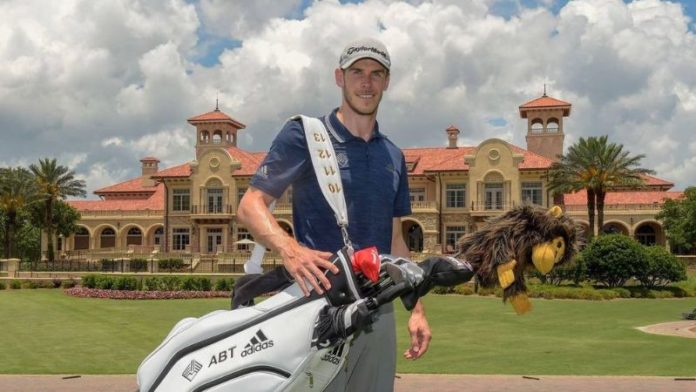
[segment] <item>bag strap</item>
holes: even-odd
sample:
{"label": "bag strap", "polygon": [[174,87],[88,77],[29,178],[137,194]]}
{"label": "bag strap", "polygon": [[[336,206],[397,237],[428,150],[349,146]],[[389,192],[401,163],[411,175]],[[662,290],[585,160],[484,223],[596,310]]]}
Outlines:
{"label": "bag strap", "polygon": [[[322,194],[333,211],[342,235],[343,241],[349,252],[352,256],[353,247],[348,234],[348,215],[340,172],[332,142],[326,128],[320,119],[301,115],[295,115],[290,120],[301,120],[305,134],[309,153],[312,163]],[[256,242],[250,258],[244,265],[245,273],[262,273],[261,265],[265,247]],[[275,202],[268,206],[272,213]]]}

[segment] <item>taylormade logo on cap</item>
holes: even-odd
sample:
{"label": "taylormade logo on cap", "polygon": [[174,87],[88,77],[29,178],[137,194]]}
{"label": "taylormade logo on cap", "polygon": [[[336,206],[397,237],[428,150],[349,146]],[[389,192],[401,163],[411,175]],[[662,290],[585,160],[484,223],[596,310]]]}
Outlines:
{"label": "taylormade logo on cap", "polygon": [[391,62],[390,57],[385,45],[381,42],[375,39],[369,38],[363,38],[350,43],[344,49],[340,57],[339,62],[340,68],[345,69],[347,68],[357,61],[363,58],[370,58],[376,60],[388,70],[389,70]]}

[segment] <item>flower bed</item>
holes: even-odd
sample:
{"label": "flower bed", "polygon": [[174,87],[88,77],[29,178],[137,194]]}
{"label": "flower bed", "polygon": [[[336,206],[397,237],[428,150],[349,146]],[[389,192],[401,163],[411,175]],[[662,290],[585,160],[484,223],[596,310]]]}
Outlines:
{"label": "flower bed", "polygon": [[72,296],[87,298],[125,299],[137,300],[140,299],[178,299],[201,298],[227,298],[231,295],[229,291],[145,291],[95,289],[80,287],[75,287],[64,290],[65,293]]}

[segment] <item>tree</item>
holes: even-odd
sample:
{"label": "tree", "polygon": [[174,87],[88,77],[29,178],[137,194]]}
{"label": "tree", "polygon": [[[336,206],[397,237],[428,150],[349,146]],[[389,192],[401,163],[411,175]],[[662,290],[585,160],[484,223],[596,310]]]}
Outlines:
{"label": "tree", "polygon": [[597,282],[605,285],[609,287],[621,287],[630,279],[638,274],[640,269],[648,264],[646,253],[644,247],[635,240],[627,236],[620,234],[607,234],[597,238],[588,245],[581,253],[581,257],[587,268],[587,277]]}
{"label": "tree", "polygon": [[39,193],[44,205],[44,212],[43,226],[47,234],[48,261],[54,261],[53,231],[54,233],[53,216],[54,205],[58,199],[64,199],[68,196],[86,197],[85,181],[75,179],[75,173],[64,166],[58,165],[56,159],[43,158],[39,160],[39,165],[31,164],[30,169],[36,178]]}
{"label": "tree", "polygon": [[679,254],[686,254],[696,252],[696,187],[689,187],[684,192],[684,197],[677,200],[665,200],[661,211],[655,218],[662,220],[663,224],[672,252]]}
{"label": "tree", "polygon": [[4,168],[0,169],[0,209],[3,213],[4,249],[4,257],[9,258],[15,256],[15,235],[18,225],[18,216],[23,209],[35,201],[37,197],[37,193],[36,182],[32,173],[21,167],[15,168]]}
{"label": "tree", "polygon": [[548,176],[549,182],[549,189],[558,194],[574,192],[586,189],[587,199],[589,230],[588,236],[590,240],[595,233],[595,210],[597,215],[597,224],[601,231],[604,221],[604,205],[607,191],[615,188],[629,186],[640,186],[644,181],[643,176],[654,171],[638,167],[640,162],[644,155],[631,156],[628,151],[624,151],[622,145],[608,142],[607,135],[599,137],[580,138],[578,142],[568,148],[568,152],[550,167]]}

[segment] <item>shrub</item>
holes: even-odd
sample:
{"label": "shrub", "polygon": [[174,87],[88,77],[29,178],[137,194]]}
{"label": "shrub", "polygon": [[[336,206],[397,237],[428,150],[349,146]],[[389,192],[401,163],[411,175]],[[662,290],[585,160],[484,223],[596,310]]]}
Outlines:
{"label": "shrub", "polygon": [[474,293],[474,289],[472,285],[468,284],[461,284],[454,287],[454,293],[461,295],[473,295]]}
{"label": "shrub", "polygon": [[53,278],[51,282],[53,287],[51,288],[57,288],[61,287],[62,283],[62,280],[57,278]]}
{"label": "shrub", "polygon": [[71,279],[62,281],[61,286],[62,288],[67,289],[75,287],[77,284],[77,283],[74,279],[70,278]]}
{"label": "shrub", "polygon": [[620,287],[624,285],[626,281],[636,275],[639,269],[644,267],[647,262],[644,247],[635,240],[627,236],[620,234],[607,234],[598,237],[582,251],[582,259],[587,267],[587,277],[597,282],[605,285],[609,287]]}
{"label": "shrub", "polygon": [[0,290],[4,290],[6,289],[6,285],[5,282],[1,281],[0,282]]}
{"label": "shrub", "polygon": [[13,289],[21,289],[21,281],[17,280],[12,280],[10,284],[10,288]]}
{"label": "shrub", "polygon": [[118,290],[122,290],[131,291],[136,290],[137,286],[137,278],[131,277],[122,276],[117,278],[113,282],[112,289]]}
{"label": "shrub", "polygon": [[198,280],[194,277],[187,277],[183,279],[182,284],[182,289],[186,291],[200,291],[198,287]]}
{"label": "shrub", "polygon": [[95,279],[95,288],[109,290],[113,288],[114,281],[110,276],[102,275],[97,275]]}
{"label": "shrub", "polygon": [[24,289],[35,289],[39,288],[39,284],[33,281],[25,281],[21,282],[21,288]]}
{"label": "shrub", "polygon": [[235,282],[234,278],[221,278],[223,279],[218,279],[215,283],[215,290],[218,291],[230,291],[234,288],[234,284]]}
{"label": "shrub", "polygon": [[537,278],[541,283],[546,284],[546,283],[558,286],[566,282],[573,282],[573,284],[577,285],[586,279],[586,266],[579,255],[572,261],[559,266],[554,267],[548,274],[543,274],[535,269],[531,269],[528,274],[531,277]]}
{"label": "shrub", "polygon": [[159,290],[160,285],[160,281],[159,277],[153,276],[155,277],[148,277],[144,279],[142,286],[143,286],[143,290],[148,291],[155,291]]}
{"label": "shrub", "polygon": [[148,261],[144,259],[140,258],[136,258],[131,260],[130,259],[129,265],[130,271],[135,272],[141,272],[147,270],[147,267]]}
{"label": "shrub", "polygon": [[91,289],[96,288],[96,279],[97,275],[95,274],[87,274],[89,275],[84,275],[81,280],[81,283],[82,287],[91,288]]}
{"label": "shrub", "polygon": [[640,281],[642,285],[648,288],[652,288],[663,287],[672,282],[687,280],[686,270],[686,266],[684,262],[668,252],[665,247],[655,246],[645,247],[646,259],[645,265],[636,271],[635,278]]}
{"label": "shrub", "polygon": [[158,290],[165,291],[180,291],[182,287],[182,279],[177,276],[163,276],[165,277],[160,277],[159,281]]}
{"label": "shrub", "polygon": [[446,294],[450,294],[454,293],[454,288],[449,286],[435,286],[431,289],[431,293],[436,294],[442,294],[440,295]]}

